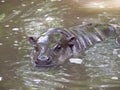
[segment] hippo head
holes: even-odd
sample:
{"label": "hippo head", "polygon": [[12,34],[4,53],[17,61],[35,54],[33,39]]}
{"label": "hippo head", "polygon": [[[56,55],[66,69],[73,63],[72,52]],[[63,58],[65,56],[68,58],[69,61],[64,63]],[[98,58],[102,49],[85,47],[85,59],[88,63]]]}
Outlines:
{"label": "hippo head", "polygon": [[32,45],[33,45],[34,49],[32,52],[32,56],[31,54],[33,64],[37,67],[49,67],[62,64],[63,62],[64,64],[64,61],[72,56],[72,47],[74,46],[76,39],[74,36],[70,35],[70,33],[69,33],[65,30],[59,28],[55,29],[57,28],[51,28],[53,29],[49,29],[46,33],[43,33],[39,38],[29,37],[29,40]]}

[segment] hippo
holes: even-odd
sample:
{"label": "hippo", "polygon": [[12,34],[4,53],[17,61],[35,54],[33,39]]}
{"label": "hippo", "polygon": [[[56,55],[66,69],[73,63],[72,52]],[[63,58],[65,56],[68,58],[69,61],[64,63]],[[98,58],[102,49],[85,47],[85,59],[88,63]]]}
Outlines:
{"label": "hippo", "polygon": [[29,41],[33,46],[34,47],[30,56],[31,56],[31,58],[32,62],[35,67],[52,67],[61,65],[70,58],[74,56],[75,55],[79,55],[91,46],[92,46],[95,44],[104,40],[111,35],[113,35],[117,37],[116,39],[116,43],[120,46],[120,32],[119,28],[116,27],[112,24],[105,24],[91,23],[87,23],[89,24],[80,25],[72,27],[68,29],[62,28],[51,28],[49,29],[39,37],[29,37]]}

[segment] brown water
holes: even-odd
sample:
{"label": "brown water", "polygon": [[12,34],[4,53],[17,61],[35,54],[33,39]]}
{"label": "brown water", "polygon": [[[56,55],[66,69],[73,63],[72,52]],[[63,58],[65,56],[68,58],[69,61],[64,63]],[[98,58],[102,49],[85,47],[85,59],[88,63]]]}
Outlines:
{"label": "brown water", "polygon": [[62,27],[69,28],[69,27],[88,22],[107,22],[111,23],[120,24],[120,19],[119,0],[107,0],[103,1],[99,0],[0,0],[0,90],[120,90],[120,50],[115,43],[115,39],[109,39],[92,47],[85,51],[84,55],[80,56],[81,63],[67,63],[66,65],[62,66],[57,69],[53,69],[48,71],[46,69],[42,70],[41,69],[37,69],[31,65],[31,62],[29,56],[30,52],[32,48],[28,41],[28,36],[38,36],[49,28],[52,27]]}

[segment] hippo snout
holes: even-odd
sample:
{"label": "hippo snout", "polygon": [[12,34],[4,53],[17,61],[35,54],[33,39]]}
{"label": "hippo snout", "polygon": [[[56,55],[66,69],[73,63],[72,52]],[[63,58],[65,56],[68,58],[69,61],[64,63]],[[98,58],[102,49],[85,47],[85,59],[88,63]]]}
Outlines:
{"label": "hippo snout", "polygon": [[44,56],[38,56],[38,60],[43,61],[41,62],[45,62],[49,60],[50,58],[48,56],[42,55]]}
{"label": "hippo snout", "polygon": [[38,56],[37,60],[35,62],[36,66],[41,67],[39,66],[43,67],[41,66],[45,67],[43,66],[49,66],[51,63],[52,62],[48,56],[42,55],[44,56]]}

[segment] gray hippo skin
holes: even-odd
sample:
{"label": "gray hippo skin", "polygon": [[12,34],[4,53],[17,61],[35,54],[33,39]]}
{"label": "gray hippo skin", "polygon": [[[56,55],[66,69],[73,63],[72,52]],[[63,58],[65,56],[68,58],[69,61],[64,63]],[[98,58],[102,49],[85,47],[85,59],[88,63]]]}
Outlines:
{"label": "gray hippo skin", "polygon": [[116,41],[116,42],[120,47],[120,32],[119,28],[114,26],[115,25],[109,24],[94,24],[90,23],[90,24],[81,25],[69,28],[70,29],[54,28],[48,29],[47,32],[44,33],[39,37],[38,38],[30,37],[29,38],[30,43],[32,44],[34,48],[31,54],[32,63],[37,67],[47,67],[58,66],[62,64],[67,60],[74,55],[75,55],[79,54],[85,50],[89,47],[95,44],[96,43],[100,42],[106,39],[106,37],[110,36],[111,35],[117,36]]}

